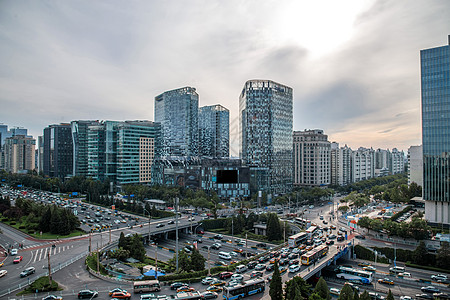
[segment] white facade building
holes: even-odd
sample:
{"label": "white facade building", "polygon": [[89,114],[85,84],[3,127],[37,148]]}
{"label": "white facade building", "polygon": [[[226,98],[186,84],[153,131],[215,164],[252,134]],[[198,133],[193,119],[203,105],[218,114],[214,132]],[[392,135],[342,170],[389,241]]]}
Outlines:
{"label": "white facade building", "polygon": [[352,161],[351,178],[352,182],[356,182],[368,179],[374,177],[375,171],[375,150],[361,147],[359,149],[352,152]]}
{"label": "white facade building", "polygon": [[418,146],[411,146],[408,150],[408,185],[409,185],[413,182],[420,186],[423,186],[423,154],[422,145]]}

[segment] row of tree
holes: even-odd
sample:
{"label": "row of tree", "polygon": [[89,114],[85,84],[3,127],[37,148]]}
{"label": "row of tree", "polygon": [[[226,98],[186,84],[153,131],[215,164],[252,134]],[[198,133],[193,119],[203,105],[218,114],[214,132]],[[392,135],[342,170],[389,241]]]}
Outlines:
{"label": "row of tree", "polygon": [[[183,249],[179,251],[178,259],[179,271],[181,273],[185,272],[187,273],[193,271],[201,271],[205,269],[205,265],[206,259],[198,250],[195,246],[191,252],[192,253],[188,253]],[[169,264],[176,265],[176,253],[173,258],[168,262]]]}
{"label": "row of tree", "polygon": [[404,222],[398,223],[393,221],[389,219],[385,220],[376,219],[372,219],[366,216],[359,219],[358,226],[368,229],[369,231],[372,230],[379,232],[385,232],[389,235],[393,235],[398,236],[404,238],[413,238],[417,240],[422,240],[428,238],[431,232],[431,228],[424,219],[418,216],[413,216],[411,222]]}
{"label": "row of tree", "polygon": [[[311,300],[331,300],[332,298],[330,294],[328,286],[325,280],[321,277],[314,288],[299,276],[295,276],[291,280],[287,281],[283,292],[283,285],[277,262],[274,264],[274,271],[270,285],[269,294],[272,300],[302,300],[306,299]],[[349,284],[345,284],[341,290],[339,295],[338,300],[369,300],[371,299],[367,291],[360,294],[356,289],[354,290]],[[393,295],[389,289],[389,291],[386,300],[394,300]]]}
{"label": "row of tree", "polygon": [[118,250],[113,251],[111,258],[116,258],[123,261],[130,257],[134,258],[142,262],[145,260],[145,255],[146,253],[142,238],[140,235],[136,234],[129,236],[125,236],[122,231],[119,238],[118,246]]}
{"label": "row of tree", "polygon": [[2,215],[10,220],[21,221],[29,232],[34,231],[40,231],[44,233],[48,232],[61,235],[67,235],[78,228],[79,228],[80,223],[77,217],[68,209],[62,208],[55,205],[44,205],[28,199],[18,198],[15,201],[15,206],[10,206],[10,201],[8,197],[4,197],[0,199],[0,206]]}

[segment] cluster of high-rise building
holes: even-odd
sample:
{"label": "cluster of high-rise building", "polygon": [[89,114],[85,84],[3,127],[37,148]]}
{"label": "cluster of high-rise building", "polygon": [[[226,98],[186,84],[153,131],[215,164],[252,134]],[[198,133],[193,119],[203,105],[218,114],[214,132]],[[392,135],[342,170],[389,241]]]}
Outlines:
{"label": "cluster of high-rise building", "polygon": [[[0,168],[15,173],[25,172],[36,169],[48,176],[62,178],[80,175],[102,180],[108,180],[118,186],[131,183],[176,185],[215,191],[222,197],[248,197],[260,190],[270,196],[290,192],[294,185],[309,186],[345,185],[374,177],[403,172],[405,167],[405,154],[398,150],[360,148],[353,150],[346,145],[340,148],[337,142],[329,142],[322,129],[293,131],[293,91],[290,87],[268,80],[248,80],[239,95],[239,158],[231,158],[229,151],[229,111],[221,105],[199,107],[199,96],[194,87],[186,87],[165,92],[155,97],[154,121],[114,121],[80,120],[65,124],[49,125],[38,139],[38,147],[35,152],[36,141],[22,128],[11,128],[0,124]],[[426,217],[430,222],[450,224],[450,35],[449,45],[421,50],[422,129],[423,146],[412,146],[408,151],[408,183],[415,182],[423,187]]]}

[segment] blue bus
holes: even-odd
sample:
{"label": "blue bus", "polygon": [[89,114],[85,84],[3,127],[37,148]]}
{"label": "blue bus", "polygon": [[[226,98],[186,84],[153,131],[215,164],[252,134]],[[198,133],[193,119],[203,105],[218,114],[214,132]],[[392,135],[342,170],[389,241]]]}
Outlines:
{"label": "blue bus", "polygon": [[250,296],[255,295],[255,294],[264,292],[265,288],[265,283],[264,279],[254,279],[256,280],[252,280],[246,281],[241,284],[231,287],[224,287],[223,294],[223,298],[228,300],[237,299],[238,299]]}

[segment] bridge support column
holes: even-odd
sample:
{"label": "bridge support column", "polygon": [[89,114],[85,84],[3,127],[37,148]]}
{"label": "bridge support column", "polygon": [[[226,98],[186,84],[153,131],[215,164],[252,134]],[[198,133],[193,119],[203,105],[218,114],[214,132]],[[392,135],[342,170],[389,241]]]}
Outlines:
{"label": "bridge support column", "polygon": [[168,232],[165,232],[164,235],[164,239],[166,239],[167,241],[168,237]]}
{"label": "bridge support column", "polygon": [[350,260],[351,258],[351,253],[350,248],[347,252],[346,257],[346,259]]}

